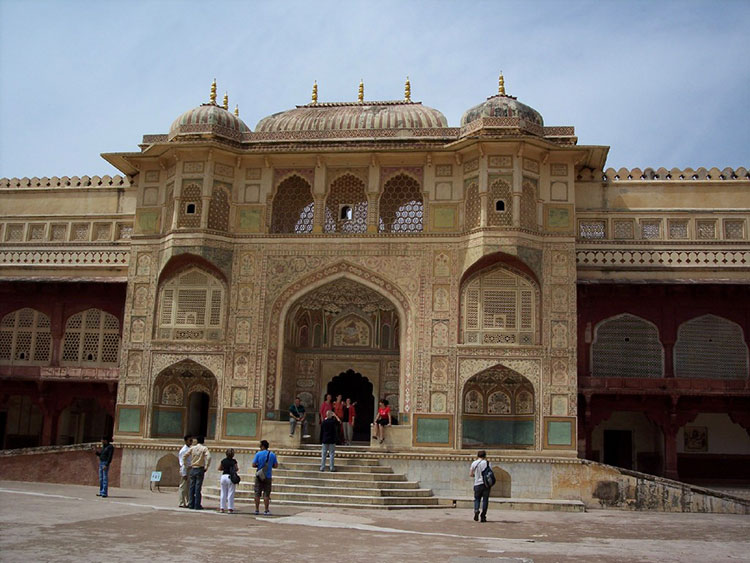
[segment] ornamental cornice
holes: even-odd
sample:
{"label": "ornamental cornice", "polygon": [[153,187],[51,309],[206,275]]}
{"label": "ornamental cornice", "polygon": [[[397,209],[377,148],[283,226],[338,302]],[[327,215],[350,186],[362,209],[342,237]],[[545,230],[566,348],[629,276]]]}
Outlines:
{"label": "ornamental cornice", "polygon": [[582,249],[576,251],[576,262],[579,269],[608,267],[629,268],[668,268],[672,269],[681,268],[750,268],[750,250],[663,250],[627,250],[611,249],[588,250]]}
{"label": "ornamental cornice", "polygon": [[58,250],[49,248],[36,250],[27,248],[21,249],[6,249],[0,250],[0,266],[7,265],[42,266],[86,267],[95,266],[110,268],[118,266],[127,267],[129,263],[130,250],[102,249]]}

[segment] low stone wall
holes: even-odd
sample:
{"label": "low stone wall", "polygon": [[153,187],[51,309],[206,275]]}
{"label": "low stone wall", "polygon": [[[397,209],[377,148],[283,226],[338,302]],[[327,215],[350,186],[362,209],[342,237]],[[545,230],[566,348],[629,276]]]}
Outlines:
{"label": "low stone wall", "polygon": [[[6,480],[73,484],[98,486],[98,459],[91,450],[96,444],[79,444],[72,446],[56,446],[0,451],[0,479]],[[122,449],[116,447],[109,473],[109,487],[121,487],[121,475]]]}

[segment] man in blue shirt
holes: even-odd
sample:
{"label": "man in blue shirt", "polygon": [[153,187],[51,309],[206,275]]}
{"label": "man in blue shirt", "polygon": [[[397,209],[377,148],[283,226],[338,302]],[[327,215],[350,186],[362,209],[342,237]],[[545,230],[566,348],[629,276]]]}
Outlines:
{"label": "man in blue shirt", "polygon": [[263,493],[264,501],[264,515],[271,515],[269,508],[272,478],[272,469],[278,467],[277,459],[275,454],[269,450],[269,442],[266,440],[261,440],[260,445],[261,450],[255,454],[251,465],[261,471],[262,468],[264,474],[262,479],[256,474],[254,490],[255,494],[255,515],[259,514],[260,497]]}

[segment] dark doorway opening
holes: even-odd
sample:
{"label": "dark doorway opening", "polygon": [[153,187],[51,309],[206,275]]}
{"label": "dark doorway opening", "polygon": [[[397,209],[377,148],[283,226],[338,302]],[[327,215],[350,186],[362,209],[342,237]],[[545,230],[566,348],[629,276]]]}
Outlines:
{"label": "dark doorway opening", "polygon": [[369,442],[371,433],[370,426],[374,419],[374,404],[373,385],[368,378],[350,369],[334,377],[327,385],[327,393],[331,394],[334,399],[340,393],[343,399],[350,398],[355,404],[355,422],[353,432],[353,441]]}
{"label": "dark doorway opening", "polygon": [[627,469],[633,469],[632,450],[632,431],[626,430],[604,430],[603,437],[603,463]]}
{"label": "dark doorway opening", "polygon": [[208,425],[209,395],[202,392],[195,392],[189,395],[188,404],[187,429],[187,434],[193,436],[201,436],[206,437],[208,432]]}
{"label": "dark doorway opening", "polygon": [[0,414],[0,449],[5,449],[6,445],[5,442],[7,423],[7,412],[3,411]]}

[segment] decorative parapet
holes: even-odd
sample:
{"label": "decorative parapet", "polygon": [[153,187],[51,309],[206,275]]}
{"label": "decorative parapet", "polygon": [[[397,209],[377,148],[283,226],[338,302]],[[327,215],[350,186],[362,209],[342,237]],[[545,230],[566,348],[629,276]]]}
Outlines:
{"label": "decorative parapet", "polygon": [[69,188],[124,187],[129,187],[130,183],[126,177],[119,175],[111,176],[107,175],[101,176],[87,176],[62,177],[44,177],[40,178],[36,177],[30,178],[0,178],[0,189],[20,189]]}
{"label": "decorative parapet", "polygon": [[576,251],[576,260],[578,268],[613,269],[665,269],[687,268],[732,269],[747,269],[750,265],[750,251],[744,250],[721,250],[709,251],[705,250],[659,249],[606,248],[608,249],[582,249]]}
{"label": "decorative parapet", "polygon": [[45,267],[78,266],[94,266],[111,268],[115,267],[128,268],[130,253],[129,249],[114,249],[110,247],[103,249],[82,249],[78,250],[62,249],[29,250],[21,248],[0,250],[0,266],[28,266]]}
{"label": "decorative parapet", "polygon": [[600,177],[597,171],[589,168],[582,169],[577,177],[578,181],[600,181],[609,182],[632,181],[693,181],[750,180],[750,173],[746,168],[742,167],[735,169],[727,167],[722,170],[715,168],[707,169],[702,167],[697,169],[688,168],[682,169],[677,168],[667,169],[662,167],[657,169],[649,168],[642,169],[636,168],[631,169],[621,168],[617,170],[609,167]]}

